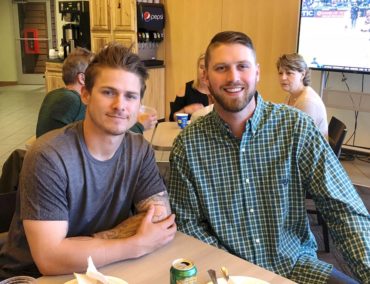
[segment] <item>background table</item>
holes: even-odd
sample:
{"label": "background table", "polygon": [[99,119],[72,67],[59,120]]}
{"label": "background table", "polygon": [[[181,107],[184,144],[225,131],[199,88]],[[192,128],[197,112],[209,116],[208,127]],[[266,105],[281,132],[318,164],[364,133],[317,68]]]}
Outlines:
{"label": "background table", "polygon": [[[211,268],[217,271],[218,277],[221,277],[220,266],[227,266],[231,275],[241,275],[253,277],[261,279],[273,284],[277,283],[282,284],[295,283],[289,280],[221,250],[206,244],[196,239],[181,233],[177,232],[175,239],[168,245],[150,254],[138,259],[124,261],[102,267],[98,270],[107,275],[115,276],[125,280],[130,284],[146,284],[150,283],[161,284],[166,284],[170,283],[170,268],[173,261],[178,258],[185,258],[193,261],[198,270],[198,283],[202,284],[206,283],[210,280],[206,271]],[[43,277],[37,279],[37,283],[45,284],[54,283],[63,283],[74,278],[72,275],[63,275],[65,276]]]}
{"label": "background table", "polygon": [[177,122],[160,122],[162,123],[158,123],[157,127],[155,129],[152,137],[151,142],[153,149],[157,150],[166,151],[171,151],[172,149],[172,145],[174,141],[177,136],[181,131],[181,129],[177,124]]}

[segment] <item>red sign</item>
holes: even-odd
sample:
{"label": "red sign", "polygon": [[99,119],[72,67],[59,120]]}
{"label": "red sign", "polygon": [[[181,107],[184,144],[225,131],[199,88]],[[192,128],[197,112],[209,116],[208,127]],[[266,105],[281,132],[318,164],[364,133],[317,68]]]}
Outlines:
{"label": "red sign", "polygon": [[38,37],[38,30],[34,28],[28,28],[24,29],[24,41],[25,53],[28,54],[40,54],[39,42]]}

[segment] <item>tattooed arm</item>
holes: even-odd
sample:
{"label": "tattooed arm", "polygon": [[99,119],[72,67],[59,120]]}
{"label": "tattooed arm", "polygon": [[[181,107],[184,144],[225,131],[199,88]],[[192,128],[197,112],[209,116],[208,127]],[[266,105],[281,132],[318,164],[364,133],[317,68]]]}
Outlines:
{"label": "tattooed arm", "polygon": [[154,223],[158,222],[165,219],[166,218],[171,214],[171,210],[167,191],[163,191],[161,192],[153,195],[146,199],[141,201],[135,205],[136,208],[139,213],[146,212],[152,203],[155,207],[155,212],[152,221]]}
{"label": "tattooed arm", "polygon": [[166,219],[167,217],[171,215],[171,211],[167,191],[164,191],[153,195],[148,198],[137,203],[135,206],[138,212],[139,213],[130,217],[122,222],[114,228],[110,230],[100,232],[93,235],[93,236],[98,238],[109,239],[126,238],[135,235],[150,205],[154,205],[155,209],[154,214],[152,220],[153,223],[156,223]]}

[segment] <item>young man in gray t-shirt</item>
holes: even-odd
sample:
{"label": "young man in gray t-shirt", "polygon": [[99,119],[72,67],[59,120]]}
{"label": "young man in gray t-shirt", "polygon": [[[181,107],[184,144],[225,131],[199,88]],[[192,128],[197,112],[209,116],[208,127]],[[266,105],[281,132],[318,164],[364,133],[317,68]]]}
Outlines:
{"label": "young man in gray t-shirt", "polygon": [[134,134],[128,131],[135,123],[145,88],[145,81],[148,75],[138,56],[119,44],[110,44],[97,55],[86,70],[86,86],[82,89],[81,99],[87,105],[86,115],[84,120],[50,132],[38,139],[26,155],[20,178],[20,199],[9,233],[8,240],[0,252],[0,279],[16,275],[29,275],[34,276],[64,274],[86,270],[87,257],[91,255],[96,265],[101,266],[121,260],[138,257],[150,253],[173,239],[176,231],[174,216],[171,212],[165,186],[156,166],[153,151],[142,135]]}

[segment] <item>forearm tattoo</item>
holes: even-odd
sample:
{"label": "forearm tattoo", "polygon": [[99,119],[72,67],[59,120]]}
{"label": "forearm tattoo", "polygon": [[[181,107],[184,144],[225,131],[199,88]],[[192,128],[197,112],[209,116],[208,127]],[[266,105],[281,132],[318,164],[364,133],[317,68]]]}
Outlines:
{"label": "forearm tattoo", "polygon": [[93,236],[98,238],[107,239],[111,239],[126,238],[135,235],[137,230],[141,223],[145,215],[145,213],[139,213],[133,216],[132,216],[125,220],[115,227],[109,230],[104,231],[94,234]]}
{"label": "forearm tattoo", "polygon": [[171,213],[168,195],[167,191],[163,191],[137,203],[136,206],[138,213],[130,217],[122,222],[114,228],[94,234],[93,237],[104,239],[109,239],[126,238],[135,235],[137,230],[141,223],[145,215],[151,204],[155,205],[155,212],[152,221],[153,223],[158,222],[167,218]]}
{"label": "forearm tattoo", "polygon": [[157,194],[155,194],[146,199],[141,201],[137,204],[136,203],[136,208],[139,212],[143,212],[148,210],[150,205],[152,204],[156,207],[154,216],[153,217],[152,221],[154,222],[158,222],[165,219],[166,218],[171,214],[171,210],[167,191],[164,191]]}

